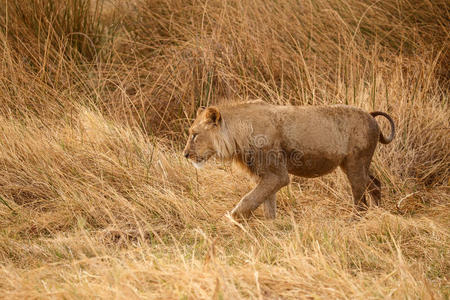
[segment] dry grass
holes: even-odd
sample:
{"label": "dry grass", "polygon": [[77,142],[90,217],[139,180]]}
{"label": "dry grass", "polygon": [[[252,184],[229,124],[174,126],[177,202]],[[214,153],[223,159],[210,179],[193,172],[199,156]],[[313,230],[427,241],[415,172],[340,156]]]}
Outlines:
{"label": "dry grass", "polygon": [[[449,52],[449,17],[447,1],[324,1],[177,1],[135,1],[125,5],[119,2],[39,0],[30,5],[8,0],[0,9],[0,294],[1,298],[128,298],[235,299],[239,298],[284,299],[384,298],[431,299],[450,297],[450,215]],[[324,103],[347,103],[369,110],[385,110],[394,117],[399,135],[390,145],[378,147],[372,167],[383,182],[383,201],[380,208],[373,208],[360,220],[353,220],[350,189],[341,171],[316,179],[293,178],[291,185],[279,192],[279,215],[275,221],[264,220],[261,213],[244,224],[236,224],[225,214],[253,185],[230,166],[212,162],[198,173],[180,154],[189,122],[198,106],[234,98],[260,97],[269,102],[317,105]]]}

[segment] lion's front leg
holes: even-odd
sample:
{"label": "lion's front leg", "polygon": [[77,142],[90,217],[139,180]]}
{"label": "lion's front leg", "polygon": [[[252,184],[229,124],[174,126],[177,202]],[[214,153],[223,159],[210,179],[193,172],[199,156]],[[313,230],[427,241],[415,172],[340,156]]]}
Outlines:
{"label": "lion's front leg", "polygon": [[[275,193],[281,188],[289,183],[289,177],[286,170],[279,173],[268,173],[263,176],[258,184],[252,191],[245,195],[232,211],[231,213],[233,218],[237,218],[241,217],[248,218],[251,214],[260,204],[269,199],[268,197],[273,197],[275,200]],[[273,209],[274,208],[270,215],[274,217],[275,213],[275,207],[273,207],[273,202],[269,203]]]}
{"label": "lion's front leg", "polygon": [[264,214],[267,219],[275,219],[276,217],[276,210],[277,206],[276,201],[276,195],[275,193],[269,196],[268,196],[264,202]]}

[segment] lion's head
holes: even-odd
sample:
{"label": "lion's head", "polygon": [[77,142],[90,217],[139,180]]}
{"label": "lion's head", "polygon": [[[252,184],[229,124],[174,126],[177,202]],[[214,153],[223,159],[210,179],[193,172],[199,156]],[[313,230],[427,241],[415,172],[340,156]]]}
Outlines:
{"label": "lion's head", "polygon": [[197,112],[197,116],[189,131],[189,135],[187,143],[183,153],[185,157],[192,160],[195,167],[200,167],[211,157],[219,152],[218,145],[218,140],[222,139],[223,134],[221,130],[222,122],[222,117],[217,107],[207,107],[209,108],[200,107]]}

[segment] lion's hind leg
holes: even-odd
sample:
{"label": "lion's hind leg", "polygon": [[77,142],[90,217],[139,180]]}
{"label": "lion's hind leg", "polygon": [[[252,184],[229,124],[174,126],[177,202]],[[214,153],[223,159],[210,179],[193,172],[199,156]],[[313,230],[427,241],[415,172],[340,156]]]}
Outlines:
{"label": "lion's hind leg", "polygon": [[376,205],[379,206],[381,201],[381,183],[376,177],[371,174],[369,174],[369,178],[370,178],[368,187],[368,191],[370,194]]}
{"label": "lion's hind leg", "polygon": [[369,182],[368,164],[365,160],[361,159],[356,159],[353,157],[349,157],[344,160],[341,166],[349,181],[351,186],[355,206],[358,211],[362,211],[367,210],[368,206],[366,199],[365,194],[366,189]]}

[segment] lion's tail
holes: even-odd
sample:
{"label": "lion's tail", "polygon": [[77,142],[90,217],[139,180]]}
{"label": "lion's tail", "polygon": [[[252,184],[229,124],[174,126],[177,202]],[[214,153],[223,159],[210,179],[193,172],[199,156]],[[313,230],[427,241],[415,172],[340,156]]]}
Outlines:
{"label": "lion's tail", "polygon": [[380,134],[379,141],[384,144],[388,144],[394,139],[395,135],[395,126],[393,121],[391,117],[387,114],[383,112],[377,111],[373,112],[371,112],[372,117],[375,117],[379,115],[384,116],[389,121],[391,128],[391,133],[389,137],[387,138],[384,136],[382,132],[380,132]]}

